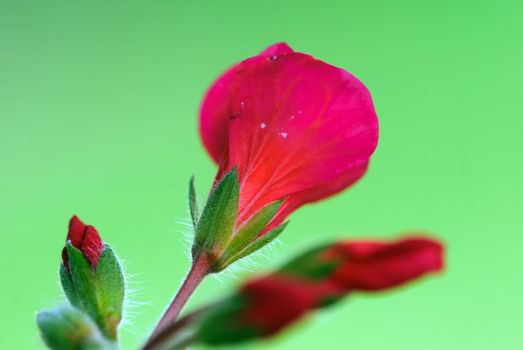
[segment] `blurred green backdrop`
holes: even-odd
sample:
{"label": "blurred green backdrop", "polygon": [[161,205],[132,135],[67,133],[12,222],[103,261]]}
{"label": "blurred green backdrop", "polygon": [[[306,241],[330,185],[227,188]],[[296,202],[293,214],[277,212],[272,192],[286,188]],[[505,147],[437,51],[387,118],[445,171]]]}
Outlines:
{"label": "blurred green backdrop", "polygon": [[219,73],[234,62],[255,54],[276,41],[286,41],[295,48],[345,68],[363,80],[371,90],[381,122],[381,140],[368,175],[356,187],[328,201],[297,211],[281,240],[271,251],[254,259],[257,265],[207,281],[191,303],[192,307],[230,291],[241,277],[275,266],[291,254],[317,242],[342,237],[392,237],[407,229],[424,229],[442,238],[448,244],[448,268],[444,274],[389,293],[369,297],[356,295],[336,309],[317,314],[272,341],[239,348],[252,349],[505,349],[523,349],[522,200],[522,152],[523,1],[273,1],[58,1],[0,0],[0,349],[41,349],[34,318],[36,310],[54,305],[61,300],[57,271],[68,218],[75,213],[98,228],[125,262],[132,289],[132,307],[122,333],[123,349],[135,349],[163,310],[188,266],[186,189],[189,176],[196,173],[200,193],[208,191],[215,169],[199,142],[195,118],[203,92]]}

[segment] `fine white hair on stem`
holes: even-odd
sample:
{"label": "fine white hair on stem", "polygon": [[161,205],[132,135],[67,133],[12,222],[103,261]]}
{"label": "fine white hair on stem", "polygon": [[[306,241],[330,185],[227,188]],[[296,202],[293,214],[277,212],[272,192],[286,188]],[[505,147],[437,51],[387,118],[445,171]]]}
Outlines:
{"label": "fine white hair on stem", "polygon": [[192,222],[190,219],[184,218],[186,219],[177,219],[175,223],[185,226],[183,230],[177,230],[177,235],[182,237],[181,242],[183,246],[183,250],[190,261],[192,259],[191,254],[191,250],[194,238],[194,230]]}

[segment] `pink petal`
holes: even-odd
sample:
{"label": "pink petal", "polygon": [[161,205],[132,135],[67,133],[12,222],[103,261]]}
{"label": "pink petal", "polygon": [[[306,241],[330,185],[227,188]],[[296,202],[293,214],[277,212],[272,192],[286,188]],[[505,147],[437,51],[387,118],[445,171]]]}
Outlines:
{"label": "pink petal", "polygon": [[[227,151],[228,139],[228,120],[232,113],[230,101],[230,90],[231,80],[240,64],[236,64],[230,68],[217,79],[207,92],[202,104],[200,114],[200,132],[204,145],[211,156],[216,163],[220,163],[222,159]],[[285,43],[277,43],[269,47],[259,54],[259,56],[268,57],[287,54],[293,52],[291,48]]]}
{"label": "pink petal", "polygon": [[229,154],[222,161],[219,176],[237,165],[241,183],[239,223],[243,221],[266,204],[284,198],[294,198],[287,208],[295,207],[307,202],[318,200],[339,191],[359,178],[377,144],[378,128],[377,119],[369,92],[360,81],[345,71],[300,53],[292,53],[275,58],[255,57],[243,62],[237,70],[234,78],[230,83],[232,114],[229,123]]}

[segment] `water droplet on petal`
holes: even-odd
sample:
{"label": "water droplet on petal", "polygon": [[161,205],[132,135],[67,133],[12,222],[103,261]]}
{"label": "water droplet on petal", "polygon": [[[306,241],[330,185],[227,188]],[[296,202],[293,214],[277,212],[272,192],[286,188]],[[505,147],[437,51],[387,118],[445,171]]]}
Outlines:
{"label": "water droplet on petal", "polygon": [[292,120],[296,117],[294,115],[290,115],[290,118],[288,119]]}
{"label": "water droplet on petal", "polygon": [[283,138],[287,138],[288,134],[287,132],[281,132],[280,134]]}
{"label": "water droplet on petal", "polygon": [[246,102],[242,101],[240,103],[241,108],[244,109],[245,107],[245,103]]}
{"label": "water droplet on petal", "polygon": [[274,56],[270,56],[269,59],[269,60],[274,61],[275,61],[280,57],[278,55],[272,55]]}
{"label": "water droplet on petal", "polygon": [[265,129],[267,126],[263,121],[260,125],[261,130],[262,129]]}

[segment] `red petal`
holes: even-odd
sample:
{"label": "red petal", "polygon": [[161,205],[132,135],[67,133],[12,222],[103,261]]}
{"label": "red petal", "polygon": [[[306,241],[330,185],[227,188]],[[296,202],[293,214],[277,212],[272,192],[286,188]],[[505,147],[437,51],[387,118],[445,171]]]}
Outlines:
{"label": "red petal", "polygon": [[300,53],[291,53],[276,58],[256,57],[243,62],[237,70],[230,86],[233,118],[229,120],[229,153],[222,162],[219,176],[237,165],[241,183],[239,224],[266,204],[286,197],[292,199],[287,208],[294,208],[304,203],[321,199],[341,190],[359,178],[377,144],[378,128],[377,119],[369,92],[361,82],[345,71]]}
{"label": "red petal", "polygon": [[322,184],[314,188],[293,194],[294,195],[289,196],[273,219],[262,233],[262,235],[278,225],[292,212],[304,204],[315,202],[338,193],[342,191],[356,182],[364,175],[368,167],[368,163],[365,163],[358,167],[355,167],[352,171],[347,173],[335,180],[325,184]]}
{"label": "red petal", "polygon": [[[76,215],[71,218],[69,225],[69,229],[67,237],[67,241],[70,241],[73,246],[81,251],[87,259],[92,267],[95,269],[104,246],[103,242],[96,229],[93,226],[85,225]],[[68,256],[66,249],[64,248],[62,255],[64,266],[69,267]]]}
{"label": "red petal", "polygon": [[[227,152],[228,138],[228,120],[232,113],[230,99],[230,91],[231,81],[240,64],[231,67],[214,82],[207,92],[202,104],[200,114],[200,132],[204,145],[211,156],[216,163],[220,162]],[[276,43],[265,50],[258,56],[269,57],[287,54],[293,52],[291,48],[285,43]]]}
{"label": "red petal", "polygon": [[234,66],[226,72],[211,86],[206,95],[200,111],[200,134],[205,147],[215,162],[218,164],[227,152],[228,134],[228,126],[227,121],[232,112],[229,98],[230,92],[230,83],[237,66]]}
{"label": "red petal", "polygon": [[389,243],[373,241],[351,242],[338,243],[327,255],[340,257],[345,260],[333,275],[332,280],[349,290],[364,290],[369,291],[386,289],[403,284],[430,272],[440,271],[443,267],[443,247],[441,243],[427,238],[417,237],[411,237],[397,242]]}
{"label": "red petal", "polygon": [[86,226],[75,214],[70,220],[69,224],[69,228],[67,236],[67,241],[70,241],[72,245],[76,247],[80,247],[84,234],[86,227]]}

